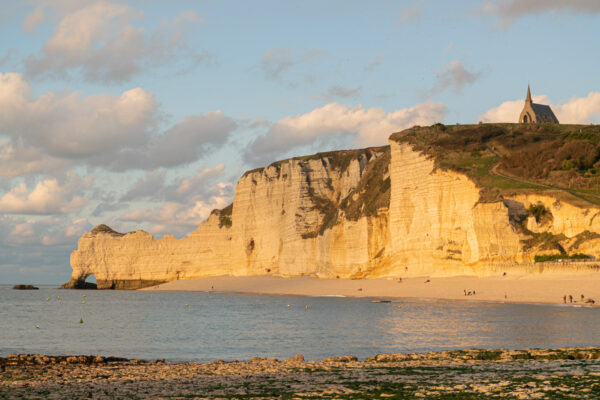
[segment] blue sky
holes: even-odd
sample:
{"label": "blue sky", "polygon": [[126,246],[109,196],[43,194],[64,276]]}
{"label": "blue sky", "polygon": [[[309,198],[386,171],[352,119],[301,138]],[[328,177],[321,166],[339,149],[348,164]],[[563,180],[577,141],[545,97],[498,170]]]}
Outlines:
{"label": "blue sky", "polygon": [[600,4],[596,0],[384,1],[158,1],[30,0],[21,2],[4,1],[0,29],[0,283],[62,283],[70,278],[69,256],[79,236],[101,222],[121,231],[144,229],[159,237],[167,233],[185,237],[215,208],[225,207],[232,199],[237,178],[246,170],[286,157],[334,149],[386,144],[388,134],[417,124],[516,121],[529,82],[537,101],[551,104],[561,122],[592,123],[600,122],[599,52],[596,38],[600,37]]}

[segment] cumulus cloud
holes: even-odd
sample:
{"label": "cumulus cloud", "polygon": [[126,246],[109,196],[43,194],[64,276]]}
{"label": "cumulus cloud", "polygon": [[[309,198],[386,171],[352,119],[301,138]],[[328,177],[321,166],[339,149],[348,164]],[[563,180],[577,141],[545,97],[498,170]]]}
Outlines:
{"label": "cumulus cloud", "polygon": [[436,95],[450,88],[457,93],[461,92],[464,87],[474,83],[478,79],[482,76],[482,72],[471,72],[466,69],[465,68],[460,61],[455,60],[446,65],[442,71],[436,73],[436,83],[430,91],[430,95]]}
{"label": "cumulus cloud", "polygon": [[421,8],[424,1],[418,1],[413,5],[409,7],[404,8],[401,10],[401,14],[397,22],[397,26],[401,26],[407,24],[407,23],[416,21],[420,19],[422,14],[421,13]]}
{"label": "cumulus cloud", "polygon": [[[38,55],[30,55],[25,61],[26,72],[33,76],[47,75],[66,77],[73,72],[81,72],[86,81],[107,83],[127,81],[142,70],[154,67],[176,57],[180,59],[193,55],[184,38],[185,24],[202,22],[201,18],[189,11],[176,16],[173,20],[150,32],[132,23],[143,20],[145,14],[126,5],[104,1],[96,1],[67,12],[58,23],[54,33],[43,46]],[[26,30],[31,30],[44,20],[44,7],[49,5],[37,6],[27,17],[24,25]]]}
{"label": "cumulus cloud", "polygon": [[[10,245],[36,245],[40,246],[73,245],[82,234],[90,230],[92,226],[86,218],[71,219],[63,216],[54,216],[41,219],[33,219],[11,218],[3,215],[0,219],[6,228],[1,242]],[[0,253],[2,247],[0,244]]]}
{"label": "cumulus cloud", "polygon": [[305,63],[317,57],[328,54],[322,50],[313,50],[300,54],[289,49],[283,48],[279,48],[277,49],[269,50],[264,53],[260,66],[266,78],[274,80],[281,79],[284,73],[293,67],[300,64]]}
{"label": "cumulus cloud", "polygon": [[0,133],[13,138],[13,152],[16,148],[15,143],[21,142],[23,148],[44,148],[46,154],[53,157],[74,159],[114,151],[122,147],[136,146],[144,143],[157,118],[158,103],[154,102],[154,96],[143,89],[137,88],[126,91],[119,96],[96,95],[83,98],[76,92],[46,93],[36,99],[32,97],[29,83],[23,79],[22,74],[12,73],[0,74]]}
{"label": "cumulus cloud", "polygon": [[179,235],[187,234],[191,229],[195,228],[203,221],[207,219],[213,209],[221,209],[230,204],[233,199],[233,184],[225,182],[219,182],[204,193],[178,199],[181,201],[168,201],[158,208],[152,208],[140,209],[128,212],[119,217],[121,221],[126,221],[139,223],[151,223],[150,232],[155,234],[168,233]]}
{"label": "cumulus cloud", "polygon": [[221,110],[185,118],[160,135],[153,135],[148,142],[145,147],[136,148],[129,151],[122,151],[111,166],[115,170],[124,170],[133,168],[150,169],[157,167],[171,167],[192,162],[196,160],[201,156],[218,147],[226,142],[230,133],[238,127],[233,119],[224,116]]}
{"label": "cumulus cloud", "polygon": [[202,169],[192,176],[179,176],[169,180],[165,171],[150,171],[135,182],[127,193],[122,196],[120,202],[128,201],[132,204],[137,201],[153,201],[162,205],[155,207],[137,209],[125,213],[119,218],[119,222],[133,222],[137,224],[150,224],[149,230],[153,233],[173,233],[179,235],[189,233],[190,229],[196,227],[209,216],[210,212],[216,208],[223,208],[233,200],[233,183],[229,182],[218,181],[222,176],[225,169],[225,164],[219,164],[214,167]]}
{"label": "cumulus cloud", "polygon": [[565,12],[591,14],[592,13],[600,13],[600,3],[596,0],[498,0],[494,1],[488,1],[479,11],[481,12],[495,15],[499,20],[501,27],[509,27],[515,20],[525,16],[539,14],[548,12],[557,13]]}
{"label": "cumulus cloud", "polygon": [[132,169],[150,169],[180,165],[195,161],[199,156],[224,143],[236,126],[235,122],[218,111],[186,117],[162,133],[158,131],[157,126],[162,117],[159,105],[152,94],[141,88],[128,90],[119,95],[98,95],[83,97],[78,92],[48,92],[36,98],[32,97],[30,85],[21,74],[13,73],[0,74],[0,162],[0,177],[11,177],[75,165],[98,166],[117,171]]}
{"label": "cumulus cloud", "polygon": [[147,172],[144,177],[138,179],[134,185],[121,197],[120,201],[131,201],[145,199],[176,201],[183,201],[188,197],[206,193],[207,191],[206,185],[222,175],[225,168],[225,164],[219,164],[212,168],[205,168],[201,170],[192,177],[178,177],[167,184],[166,171],[163,170]]}
{"label": "cumulus cloud", "polygon": [[0,213],[17,214],[65,214],[79,211],[88,201],[80,195],[83,189],[88,188],[91,184],[91,179],[82,179],[75,175],[71,174],[66,182],[61,185],[56,178],[50,178],[39,181],[31,191],[24,182],[13,187],[6,193],[0,197]]}
{"label": "cumulus cloud", "polygon": [[380,108],[365,109],[362,105],[351,107],[333,102],[305,114],[283,118],[271,127],[267,133],[256,138],[248,147],[245,153],[245,158],[250,161],[270,161],[296,147],[307,145],[328,140],[344,134],[352,136],[354,145],[361,147],[367,146],[384,145],[391,133],[415,125],[425,125],[442,121],[446,113],[446,107],[439,103],[426,102],[412,107],[400,109],[389,113]]}
{"label": "cumulus cloud", "polygon": [[[590,92],[587,97],[571,98],[568,102],[561,104],[552,103],[546,95],[538,96],[533,96],[533,102],[550,105],[558,119],[561,123],[586,124],[600,121],[600,92]],[[523,108],[524,100],[519,100],[507,101],[496,107],[491,109],[479,117],[479,120],[483,122],[516,122]]]}

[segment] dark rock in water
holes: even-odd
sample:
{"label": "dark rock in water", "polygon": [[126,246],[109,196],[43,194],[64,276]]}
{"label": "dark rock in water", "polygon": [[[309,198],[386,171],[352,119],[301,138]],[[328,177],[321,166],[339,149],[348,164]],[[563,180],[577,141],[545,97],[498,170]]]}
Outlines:
{"label": "dark rock in water", "polygon": [[15,290],[38,290],[39,288],[32,285],[18,284],[19,285],[14,285],[13,288]]}
{"label": "dark rock in water", "polygon": [[87,282],[85,281],[85,277],[80,279],[72,279],[60,287],[63,289],[96,289],[119,290],[135,290],[147,287],[155,286],[167,282],[164,280],[145,280],[141,279],[123,280],[105,280],[97,279],[98,284]]}
{"label": "dark rock in water", "polygon": [[86,280],[76,279],[71,279],[70,281],[66,283],[61,286],[62,289],[97,289],[97,284],[89,282],[84,281]]}

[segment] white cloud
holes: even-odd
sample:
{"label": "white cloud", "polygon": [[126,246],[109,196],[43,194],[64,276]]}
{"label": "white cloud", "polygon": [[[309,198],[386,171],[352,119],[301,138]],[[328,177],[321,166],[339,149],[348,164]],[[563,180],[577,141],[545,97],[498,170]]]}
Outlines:
{"label": "white cloud", "polygon": [[351,107],[335,103],[331,103],[307,113],[291,117],[285,117],[272,126],[265,135],[257,137],[248,147],[245,153],[246,159],[251,160],[271,161],[278,156],[285,153],[294,148],[335,137],[341,134],[348,134],[354,136],[354,144],[359,147],[385,145],[390,134],[414,125],[426,125],[442,121],[446,112],[446,107],[439,103],[426,102],[409,108],[404,108],[388,113],[380,108],[365,109],[362,105]]}
{"label": "white cloud", "polygon": [[[584,124],[600,121],[600,92],[590,92],[587,97],[575,98],[571,98],[567,103],[559,104],[551,103],[546,95],[537,96],[533,96],[533,102],[551,105],[553,111],[561,123]],[[483,122],[517,122],[524,105],[524,99],[519,100],[507,101],[496,107],[491,109],[479,117],[479,120]]]}
{"label": "white cloud", "polygon": [[205,168],[201,170],[194,176],[190,178],[180,178],[175,181],[175,195],[181,198],[182,197],[192,194],[196,194],[202,189],[204,185],[222,174],[225,168],[225,164],[221,163],[212,168]]}
{"label": "white cloud", "polygon": [[213,209],[226,207],[233,199],[234,184],[230,182],[216,182],[225,170],[225,164],[219,164],[212,168],[204,168],[191,177],[177,177],[169,181],[164,171],[154,171],[146,173],[145,177],[139,179],[121,199],[121,201],[128,201],[151,200],[162,203],[162,206],[136,209],[125,213],[119,218],[119,222],[133,222],[145,225],[150,224],[149,230],[153,233],[173,233],[177,235],[186,234],[207,218]]}
{"label": "white cloud", "polygon": [[421,7],[424,1],[417,1],[414,5],[405,8],[401,10],[401,14],[397,22],[397,26],[401,26],[411,22],[418,21],[421,17]]}
{"label": "white cloud", "polygon": [[0,133],[13,138],[13,145],[20,140],[23,148],[43,148],[45,153],[52,157],[73,159],[115,151],[122,147],[133,146],[145,143],[150,130],[156,121],[158,106],[152,94],[140,88],[131,89],[118,96],[97,95],[83,98],[76,92],[46,93],[36,99],[31,96],[31,90],[28,82],[24,80],[22,75],[14,73],[0,74]]}
{"label": "white cloud", "polygon": [[194,229],[202,222],[207,219],[213,209],[221,209],[230,204],[233,199],[233,185],[230,183],[220,183],[210,188],[208,197],[200,196],[193,196],[185,203],[173,201],[165,202],[161,207],[157,208],[138,209],[124,214],[120,218],[121,221],[125,221],[136,222],[137,224],[146,223],[151,223],[150,232],[155,234],[168,233],[179,235],[188,234],[190,230]]}
{"label": "white cloud", "polygon": [[[2,243],[21,246],[27,245],[55,246],[60,245],[69,245],[73,246],[79,237],[84,233],[90,230],[92,226],[87,219],[83,218],[72,220],[66,217],[58,216],[53,216],[40,219],[10,219],[6,217],[0,217],[0,221],[8,228],[4,235]],[[0,245],[0,254],[2,251],[2,245]]]}
{"label": "white cloud", "polygon": [[159,105],[154,99],[154,95],[141,88],[128,90],[117,96],[101,95],[82,97],[78,92],[48,92],[34,99],[30,86],[20,73],[0,73],[0,169],[0,177],[11,177],[75,165],[99,166],[118,171],[129,169],[150,169],[180,165],[194,161],[201,155],[225,143],[229,135],[237,126],[235,122],[218,111],[186,117],[161,134],[156,127],[162,116]]}
{"label": "white cloud", "polygon": [[[185,25],[203,21],[195,13],[188,11],[177,16],[171,21],[167,21],[154,31],[150,32],[133,24],[144,19],[144,13],[126,5],[104,1],[86,3],[80,8],[67,7],[52,36],[43,46],[39,55],[30,55],[25,61],[26,70],[30,75],[37,76],[47,74],[60,77],[66,77],[73,72],[81,72],[84,78],[91,82],[125,82],[143,69],[152,68],[176,58],[197,57],[186,44],[184,38]],[[31,30],[45,19],[44,12],[45,7],[51,7],[51,3],[46,3],[37,7],[27,17],[24,25],[26,30]]]}
{"label": "white cloud", "polygon": [[222,174],[225,168],[225,164],[219,164],[212,168],[205,168],[201,170],[192,177],[178,177],[167,184],[166,173],[164,170],[152,171],[147,172],[143,178],[138,179],[134,185],[121,197],[120,201],[131,201],[145,199],[176,201],[181,202],[192,196],[208,193],[207,186]]}
{"label": "white cloud", "polygon": [[62,185],[54,178],[50,178],[39,181],[34,188],[30,191],[25,183],[21,183],[11,189],[6,193],[0,197],[0,213],[19,214],[64,214],[78,211],[87,204],[87,200],[79,194],[84,188],[89,187],[91,183],[90,179],[84,180],[74,175],[70,175],[67,181]]}
{"label": "white cloud", "polygon": [[600,13],[600,2],[596,0],[497,0],[493,1],[487,1],[480,11],[481,12],[495,15],[499,19],[500,27],[509,27],[515,20],[525,16],[539,14],[548,12],[557,13],[565,12],[589,14],[590,13]]}
{"label": "white cloud", "polygon": [[482,76],[482,72],[471,72],[465,69],[461,62],[455,60],[446,65],[443,70],[435,74],[437,81],[433,88],[430,91],[430,95],[438,94],[451,87],[458,94],[464,87],[473,83]]}

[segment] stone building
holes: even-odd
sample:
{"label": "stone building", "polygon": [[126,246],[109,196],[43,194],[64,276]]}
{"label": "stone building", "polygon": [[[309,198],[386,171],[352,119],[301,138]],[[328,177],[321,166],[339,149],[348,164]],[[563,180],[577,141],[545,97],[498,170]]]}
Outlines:
{"label": "stone building", "polygon": [[519,123],[554,123],[558,124],[559,122],[551,109],[548,105],[537,104],[532,102],[530,88],[528,85],[527,95],[524,106],[519,118]]}

